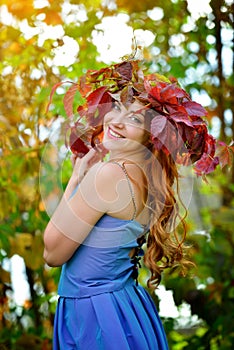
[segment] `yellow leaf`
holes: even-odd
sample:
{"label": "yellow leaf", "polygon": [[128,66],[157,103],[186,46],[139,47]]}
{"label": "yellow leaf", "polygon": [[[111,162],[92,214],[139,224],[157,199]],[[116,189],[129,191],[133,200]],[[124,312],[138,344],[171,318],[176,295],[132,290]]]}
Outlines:
{"label": "yellow leaf", "polygon": [[21,53],[22,49],[22,48],[18,42],[12,42],[8,49],[9,51],[15,54],[17,54]]}
{"label": "yellow leaf", "polygon": [[33,0],[19,0],[15,1],[9,0],[7,1],[7,5],[9,12],[20,19],[22,19],[30,17],[35,13],[35,10],[33,6]]}
{"label": "yellow leaf", "polygon": [[4,116],[0,115],[0,129],[1,131],[9,129],[11,127],[9,121]]}
{"label": "yellow leaf", "polygon": [[79,4],[86,5],[84,6],[88,9],[92,8],[96,8],[100,9],[102,1],[98,0],[86,0],[85,2],[82,0],[70,0],[70,3],[73,4]]}
{"label": "yellow leaf", "polygon": [[54,25],[63,24],[63,22],[61,18],[61,17],[58,12],[50,10],[46,12],[45,23],[48,25]]}
{"label": "yellow leaf", "polygon": [[11,281],[10,272],[9,272],[5,270],[0,266],[0,283],[5,283],[3,284],[10,283]]}
{"label": "yellow leaf", "polygon": [[42,235],[40,234],[35,235],[35,236],[29,233],[16,233],[15,237],[10,237],[10,241],[11,247],[10,252],[10,256],[12,256],[16,254],[20,255],[24,260],[27,267],[33,270],[36,270],[40,268],[44,264],[43,255],[43,244]]}
{"label": "yellow leaf", "polygon": [[144,12],[153,8],[154,6],[155,8],[155,0],[134,1],[124,0],[116,0],[116,3],[119,10],[124,9],[128,11],[129,13],[140,12]]}

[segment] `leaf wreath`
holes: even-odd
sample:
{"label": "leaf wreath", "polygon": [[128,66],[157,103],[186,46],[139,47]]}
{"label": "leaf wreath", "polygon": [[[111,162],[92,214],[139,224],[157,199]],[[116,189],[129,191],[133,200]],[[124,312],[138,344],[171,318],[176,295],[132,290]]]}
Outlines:
{"label": "leaf wreath", "polygon": [[[128,60],[117,64],[111,65],[98,70],[88,70],[86,74],[80,77],[77,83],[71,82],[72,86],[66,92],[64,98],[64,107],[68,117],[72,120],[73,116],[73,103],[75,94],[78,90],[85,102],[76,108],[80,119],[72,124],[69,143],[73,152],[83,157],[87,150],[87,143],[91,143],[92,133],[102,124],[105,114],[111,110],[113,101],[119,101],[127,108],[132,102],[137,101],[144,105],[143,109],[149,109],[153,111],[151,123],[151,139],[156,150],[162,150],[167,154],[172,154],[178,164],[188,165],[195,162],[194,168],[197,175],[202,176],[211,173],[219,163],[222,168],[226,165],[231,163],[231,155],[234,149],[222,142],[218,141],[208,132],[206,119],[207,112],[200,104],[192,100],[188,93],[180,87],[174,78],[170,80],[161,74],[144,74],[139,60]],[[56,90],[64,81],[55,85],[52,89],[48,108]],[[85,128],[81,123],[85,118]]]}

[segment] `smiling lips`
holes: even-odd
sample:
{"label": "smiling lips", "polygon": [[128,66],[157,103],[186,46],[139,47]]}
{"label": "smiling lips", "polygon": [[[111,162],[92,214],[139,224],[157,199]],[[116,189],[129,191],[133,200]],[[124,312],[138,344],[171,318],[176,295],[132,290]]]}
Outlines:
{"label": "smiling lips", "polygon": [[125,137],[114,131],[109,127],[108,130],[108,134],[113,138],[125,138]]}

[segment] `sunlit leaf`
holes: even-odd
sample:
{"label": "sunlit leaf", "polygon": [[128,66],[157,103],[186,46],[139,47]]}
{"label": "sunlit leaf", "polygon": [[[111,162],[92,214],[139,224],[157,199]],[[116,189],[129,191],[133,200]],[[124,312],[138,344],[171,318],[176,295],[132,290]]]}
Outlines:
{"label": "sunlit leaf", "polygon": [[47,10],[46,12],[45,23],[48,25],[58,25],[63,23],[62,19],[60,15],[57,11],[51,10]]}
{"label": "sunlit leaf", "polygon": [[10,284],[11,280],[10,272],[8,271],[7,271],[0,266],[0,284],[4,283],[5,284]]}
{"label": "sunlit leaf", "polygon": [[42,236],[38,234],[34,236],[34,235],[27,233],[17,233],[15,237],[11,237],[10,239],[11,245],[11,257],[15,254],[17,254],[24,258],[24,259],[26,266],[33,270],[37,270],[38,269],[42,266],[43,262],[43,247]]}
{"label": "sunlit leaf", "polygon": [[207,115],[207,111],[201,105],[196,102],[192,101],[187,101],[189,102],[184,102],[183,105],[185,108],[189,116],[196,116],[200,117],[205,116]]}
{"label": "sunlit leaf", "polygon": [[217,145],[217,149],[216,154],[219,159],[219,163],[221,167],[222,168],[226,166],[227,165],[231,165],[232,163],[234,148],[234,146],[230,145],[227,145],[223,142],[219,141]]}
{"label": "sunlit leaf", "polygon": [[146,11],[152,9],[154,6],[155,8],[155,1],[151,0],[139,1],[134,2],[126,0],[116,0],[116,3],[119,9],[124,9],[128,11],[130,13]]}
{"label": "sunlit leaf", "polygon": [[77,94],[78,88],[77,84],[71,84],[73,85],[69,88],[64,96],[64,99],[63,99],[65,111],[68,117],[72,117],[74,112],[73,109],[73,103],[76,92]]}
{"label": "sunlit leaf", "polygon": [[[59,87],[64,84],[68,83],[72,83],[70,82],[59,82],[57,83],[52,87],[50,95],[48,104],[47,105],[46,113],[47,113],[52,102],[53,96],[57,89]],[[69,113],[70,111],[70,105],[69,107]]]}
{"label": "sunlit leaf", "polygon": [[69,139],[69,143],[71,151],[79,157],[83,157],[89,150],[88,144],[90,144],[90,140],[87,138],[86,143],[83,139],[85,138],[85,134],[82,134],[80,135],[76,126],[75,126],[71,128],[71,131]]}
{"label": "sunlit leaf", "polygon": [[20,0],[12,2],[11,0],[7,0],[6,2],[9,12],[20,19],[31,17],[35,12],[35,10],[33,4],[33,0]]}

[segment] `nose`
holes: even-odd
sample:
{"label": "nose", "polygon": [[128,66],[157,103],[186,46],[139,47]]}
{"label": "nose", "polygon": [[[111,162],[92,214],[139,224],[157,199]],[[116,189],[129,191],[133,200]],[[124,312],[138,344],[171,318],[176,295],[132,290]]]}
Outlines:
{"label": "nose", "polygon": [[110,125],[111,123],[115,128],[122,129],[123,129],[125,125],[122,121],[118,121],[114,120],[116,121],[111,121]]}
{"label": "nose", "polygon": [[125,114],[123,113],[118,113],[118,115],[112,116],[112,117],[109,121],[109,123],[113,125],[117,128],[121,129],[124,128],[125,124]]}

